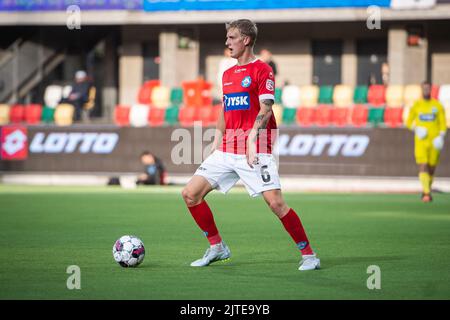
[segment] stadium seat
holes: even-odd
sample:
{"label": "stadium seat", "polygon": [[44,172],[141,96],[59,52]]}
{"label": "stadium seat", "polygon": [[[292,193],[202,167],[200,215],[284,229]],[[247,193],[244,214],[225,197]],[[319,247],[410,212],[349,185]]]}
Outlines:
{"label": "stadium seat", "polygon": [[54,121],[56,125],[61,126],[68,126],[72,124],[73,122],[73,118],[75,109],[73,105],[65,103],[58,105],[55,110],[54,117]]}
{"label": "stadium seat", "polygon": [[96,88],[93,86],[91,86],[89,90],[88,96],[88,100],[83,106],[84,109],[87,110],[92,110],[95,106],[96,92]]}
{"label": "stadium seat", "polygon": [[364,104],[368,102],[367,100],[368,92],[368,87],[366,86],[358,86],[355,88],[353,100],[355,104]]}
{"label": "stadium seat", "polygon": [[161,108],[161,109],[165,109],[169,106],[170,102],[170,88],[163,86],[157,86],[153,88],[151,95],[151,103],[152,107]]}
{"label": "stadium seat", "polygon": [[12,123],[20,123],[25,121],[25,106],[17,104],[16,105],[12,105],[10,109],[10,115],[9,115],[11,124]]}
{"label": "stadium seat", "polygon": [[170,103],[173,105],[180,105],[183,101],[183,89],[178,87],[174,88],[172,88],[170,95]]}
{"label": "stadium seat", "polygon": [[277,124],[281,124],[282,123],[283,113],[283,108],[282,106],[278,104],[274,104],[272,107],[273,115],[274,113],[275,120]]}
{"label": "stadium seat", "polygon": [[341,127],[346,126],[349,122],[350,108],[340,107],[334,107],[332,108],[331,109],[331,124],[335,126]]}
{"label": "stadium seat", "polygon": [[369,104],[373,106],[380,106],[385,104],[385,86],[383,85],[371,85],[369,88],[367,99]]}
{"label": "stadium seat", "polygon": [[297,110],[296,108],[289,108],[285,107],[284,109],[283,107],[282,123],[285,124],[291,124],[295,122],[295,118]]}
{"label": "stadium seat", "polygon": [[147,80],[141,87],[138,93],[138,99],[137,99],[139,104],[145,104],[150,105],[152,101],[151,100],[151,96],[153,88],[160,85],[160,81],[158,80]]}
{"label": "stadium seat", "polygon": [[367,125],[368,117],[368,107],[364,105],[360,104],[356,104],[351,111],[351,124],[356,127],[360,127],[365,126]]}
{"label": "stadium seat", "polygon": [[288,85],[283,88],[281,96],[281,102],[284,107],[291,108],[298,108],[300,104],[300,89],[298,86],[292,85]]}
{"label": "stadium seat", "polygon": [[28,124],[36,124],[40,123],[42,115],[42,106],[38,104],[30,104],[25,107],[25,119]]}
{"label": "stadium seat", "polygon": [[195,81],[186,81],[182,83],[183,91],[183,102],[185,107],[195,107],[211,105],[212,104],[211,87],[212,87],[211,83],[207,82],[202,79],[199,79]]}
{"label": "stadium seat", "polygon": [[383,123],[384,119],[384,113],[385,109],[384,107],[380,107],[370,106],[369,109],[368,118],[368,122],[374,126],[379,126],[379,124]]}
{"label": "stadium seat", "polygon": [[405,85],[404,93],[403,106],[412,106],[417,100],[422,99],[422,90],[420,85],[407,85],[406,87]]}
{"label": "stadium seat", "polygon": [[175,105],[168,107],[165,111],[165,122],[170,125],[172,125],[177,124],[179,120],[178,121],[179,111],[179,107]]}
{"label": "stadium seat", "polygon": [[319,101],[318,99],[319,104],[332,104],[333,102],[333,86],[321,86],[319,90]]}
{"label": "stadium seat", "polygon": [[307,127],[313,125],[315,120],[314,121],[315,113],[315,108],[305,107],[301,107],[297,109],[296,117],[297,123],[298,125]]}
{"label": "stadium seat", "polygon": [[0,104],[0,125],[4,125],[9,123],[10,119],[10,115],[9,117],[10,111],[10,106],[6,104]]}
{"label": "stadium seat", "polygon": [[44,106],[42,110],[41,121],[44,123],[52,123],[54,122],[54,118],[55,108]]}
{"label": "stadium seat", "polygon": [[384,114],[384,122],[386,126],[394,128],[399,127],[401,127],[403,124],[402,116],[403,112],[403,107],[386,107]]}
{"label": "stadium seat", "polygon": [[450,106],[450,84],[444,84],[446,85],[441,85],[439,89],[438,99],[442,104],[445,108],[446,107]]}
{"label": "stadium seat", "polygon": [[184,107],[179,109],[179,121],[181,126],[192,126],[194,123],[197,111],[197,108],[193,107]]}
{"label": "stadium seat", "polygon": [[300,86],[300,107],[313,107],[317,106],[318,102],[319,92],[319,88],[315,85],[308,85],[304,86]]}
{"label": "stadium seat", "polygon": [[406,106],[403,108],[402,115],[402,121],[405,126],[407,121],[407,120],[411,107],[412,106]]}
{"label": "stadium seat", "polygon": [[341,108],[347,108],[353,105],[353,91],[351,86],[345,85],[338,85],[334,87],[333,96],[333,103],[335,107]]}
{"label": "stadium seat", "polygon": [[404,89],[402,85],[389,85],[386,89],[385,96],[386,94],[386,106],[389,107],[394,107],[403,106],[404,96]]}
{"label": "stadium seat", "polygon": [[46,88],[44,94],[44,101],[46,106],[54,108],[58,105],[61,100],[63,96],[63,89],[61,86],[57,85],[51,85],[47,87]]}
{"label": "stadium seat", "polygon": [[206,127],[211,125],[212,115],[212,114],[214,111],[213,107],[211,106],[204,106],[206,107],[202,107],[196,108],[197,110],[195,118],[196,121],[201,121],[202,125],[202,126]]}
{"label": "stadium seat", "polygon": [[164,124],[165,120],[165,109],[155,107],[151,107],[149,113],[149,122],[150,126],[160,126]]}
{"label": "stadium seat", "polygon": [[144,127],[148,125],[148,120],[150,108],[148,105],[142,104],[135,104],[131,106],[129,117],[130,125],[134,127]]}
{"label": "stadium seat", "polygon": [[131,107],[127,105],[117,105],[114,110],[114,121],[116,125],[121,126],[127,126],[130,124],[129,117]]}
{"label": "stadium seat", "polygon": [[213,105],[213,111],[211,115],[211,123],[212,125],[216,125],[217,122],[220,115],[223,111],[223,105],[221,104],[220,104]]}
{"label": "stadium seat", "polygon": [[431,93],[431,97],[434,99],[438,100],[439,98],[439,93],[440,87],[437,85],[432,85]]}
{"label": "stadium seat", "polygon": [[282,93],[283,89],[281,88],[275,88],[275,103],[278,104],[282,104]]}
{"label": "stadium seat", "polygon": [[332,107],[329,105],[319,105],[315,110],[314,123],[318,126],[323,127],[330,126],[331,122],[331,113]]}
{"label": "stadium seat", "polygon": [[65,85],[62,90],[62,98],[66,99],[67,98],[68,98],[72,90],[72,86],[70,85]]}

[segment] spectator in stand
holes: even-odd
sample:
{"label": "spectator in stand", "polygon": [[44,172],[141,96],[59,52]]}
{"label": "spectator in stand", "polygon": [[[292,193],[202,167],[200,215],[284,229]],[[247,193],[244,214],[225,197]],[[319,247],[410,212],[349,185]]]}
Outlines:
{"label": "spectator in stand", "polygon": [[137,185],[165,185],[165,177],[166,173],[165,168],[162,161],[158,158],[148,151],[144,151],[140,156],[141,162],[144,167],[144,172],[138,178],[136,182]]}
{"label": "spectator in stand", "polygon": [[275,62],[273,61],[272,57],[272,53],[267,49],[262,49],[260,52],[260,60],[261,60],[266,63],[272,68],[274,76],[278,75],[277,74],[277,66]]}
{"label": "spectator in stand", "polygon": [[84,70],[80,70],[75,73],[75,77],[71,92],[67,98],[60,101],[63,103],[68,103],[73,105],[75,109],[74,116],[74,120],[77,121],[81,120],[81,116],[84,104],[89,101],[89,91],[92,85],[88,78],[87,74]]}

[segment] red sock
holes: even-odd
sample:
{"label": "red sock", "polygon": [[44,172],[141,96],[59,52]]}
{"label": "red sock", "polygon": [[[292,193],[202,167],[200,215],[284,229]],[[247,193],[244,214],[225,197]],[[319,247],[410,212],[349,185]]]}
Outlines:
{"label": "red sock", "polygon": [[214,245],[221,242],[222,240],[216,227],[213,215],[206,201],[203,201],[199,204],[188,208],[197,224],[203,232],[207,238],[210,243],[210,245]]}
{"label": "red sock", "polygon": [[300,219],[294,210],[290,209],[288,213],[284,217],[280,219],[284,226],[286,230],[290,235],[298,247],[301,251],[302,255],[310,255],[314,253],[310,246],[309,241],[302,225]]}

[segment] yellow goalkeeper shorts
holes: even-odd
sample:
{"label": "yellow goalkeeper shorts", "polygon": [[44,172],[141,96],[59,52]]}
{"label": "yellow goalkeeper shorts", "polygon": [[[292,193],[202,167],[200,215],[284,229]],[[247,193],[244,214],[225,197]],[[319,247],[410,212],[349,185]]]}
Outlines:
{"label": "yellow goalkeeper shorts", "polygon": [[431,166],[436,166],[439,162],[440,155],[440,151],[436,149],[433,145],[431,137],[421,140],[417,138],[415,140],[415,158],[417,164],[427,164]]}

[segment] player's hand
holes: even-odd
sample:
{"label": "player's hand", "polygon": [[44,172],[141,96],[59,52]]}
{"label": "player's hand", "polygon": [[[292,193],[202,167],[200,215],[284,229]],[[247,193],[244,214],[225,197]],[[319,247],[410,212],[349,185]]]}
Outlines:
{"label": "player's hand", "polygon": [[418,127],[415,128],[415,134],[420,140],[421,138],[421,140],[426,138],[428,133],[428,132],[427,128],[418,126]]}
{"label": "player's hand", "polygon": [[442,150],[444,143],[444,136],[442,135],[440,135],[435,138],[434,138],[432,142],[435,149],[440,150]]}
{"label": "player's hand", "polygon": [[256,143],[248,142],[247,145],[247,149],[246,154],[247,162],[252,169],[253,167],[253,165],[257,165],[259,160],[257,156],[257,152]]}

